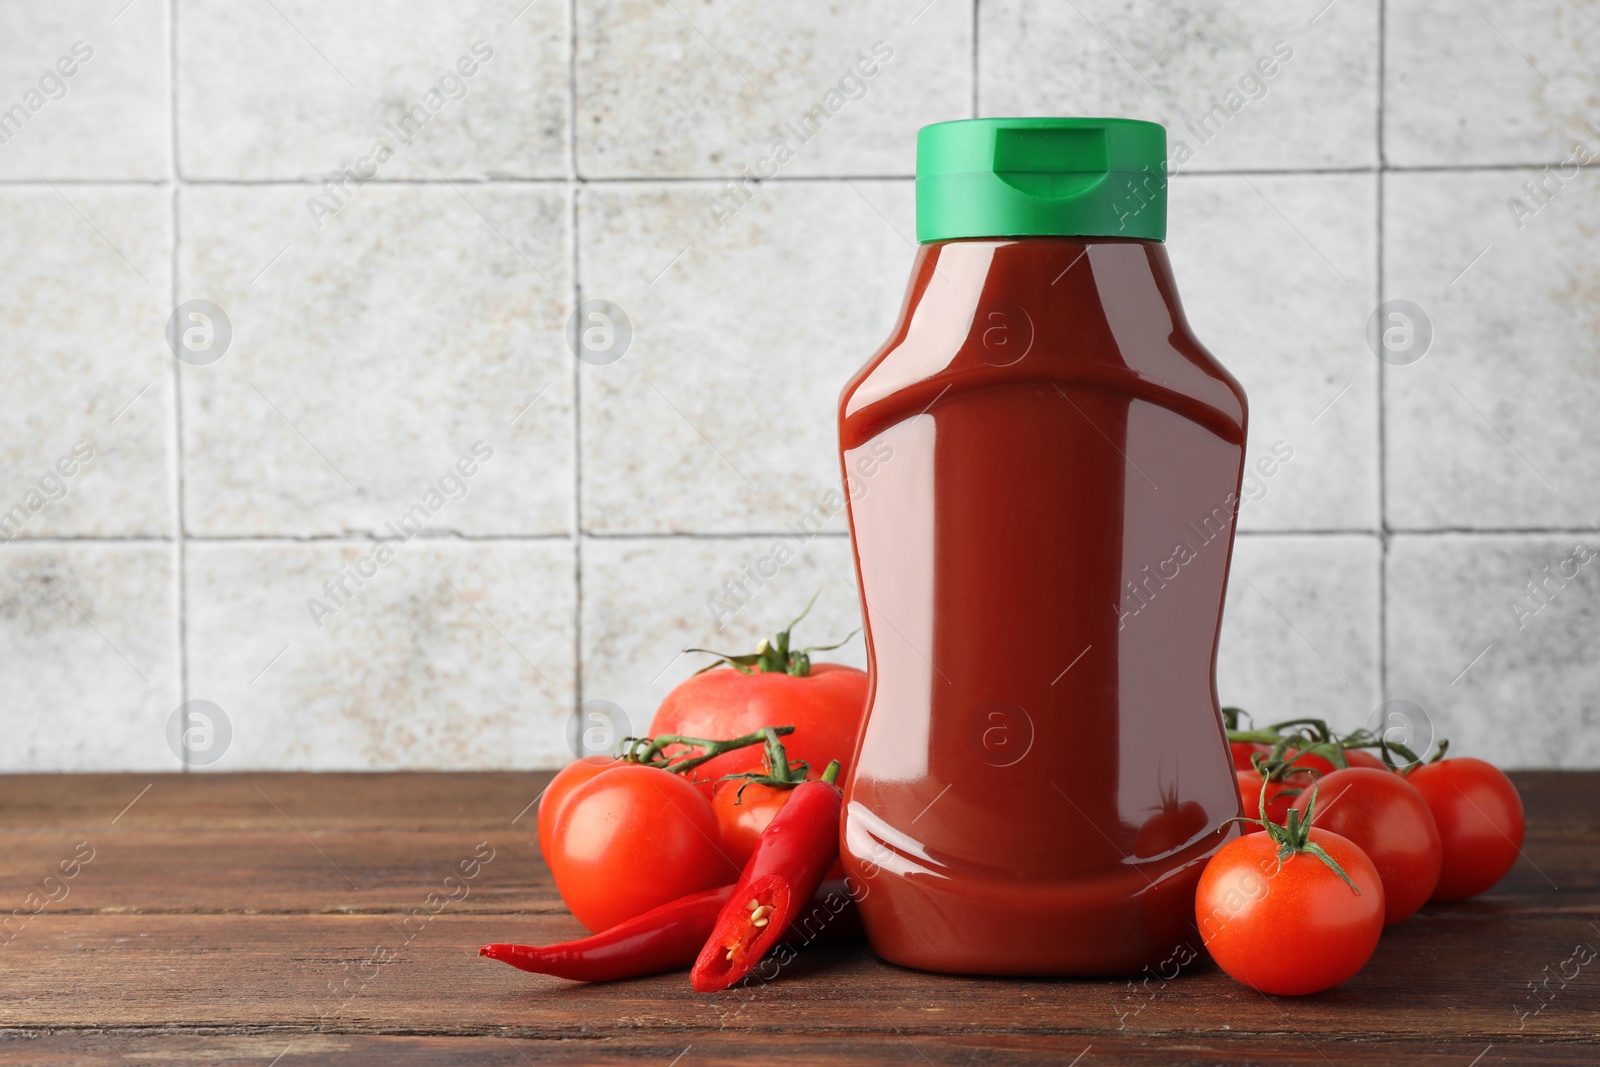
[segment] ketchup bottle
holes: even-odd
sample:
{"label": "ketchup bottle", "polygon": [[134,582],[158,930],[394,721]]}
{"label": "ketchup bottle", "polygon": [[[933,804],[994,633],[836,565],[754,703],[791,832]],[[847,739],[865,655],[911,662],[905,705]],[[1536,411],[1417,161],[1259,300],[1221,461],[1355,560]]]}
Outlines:
{"label": "ketchup bottle", "polygon": [[903,310],[889,340],[844,389],[839,407],[841,451],[871,674],[869,707],[845,801],[841,848],[873,949],[887,961],[931,971],[1007,975],[1173,974],[1198,956],[1193,894],[1204,861],[1239,832],[1237,788],[1216,698],[1215,657],[1241,481],[1247,403],[1240,385],[1195,339],[1181,309],[1165,249],[1165,129],[1155,123],[1117,119],[967,119],[919,131],[916,192],[919,245]]}

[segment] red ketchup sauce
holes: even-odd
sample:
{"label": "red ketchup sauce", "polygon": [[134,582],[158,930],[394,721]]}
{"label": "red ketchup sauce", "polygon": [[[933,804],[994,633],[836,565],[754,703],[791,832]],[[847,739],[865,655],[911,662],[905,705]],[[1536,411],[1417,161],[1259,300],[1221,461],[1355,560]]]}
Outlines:
{"label": "red ketchup sauce", "polygon": [[[1213,670],[1241,483],[1247,404],[1240,385],[1195,339],[1183,314],[1163,243],[1147,217],[1126,236],[1089,233],[923,239],[901,315],[889,340],[846,386],[839,407],[841,450],[871,673],[869,708],[844,803],[842,854],[873,949],[888,961],[933,971],[1006,975],[1106,975],[1179,967],[1197,957],[1193,896],[1204,861],[1238,832],[1235,777],[1221,724]],[[1072,172],[1078,141],[1044,151],[1040,169]],[[973,120],[982,123],[1109,123],[1118,120]],[[1068,212],[1065,228],[1111,228]],[[919,235],[925,205],[919,158]]]}

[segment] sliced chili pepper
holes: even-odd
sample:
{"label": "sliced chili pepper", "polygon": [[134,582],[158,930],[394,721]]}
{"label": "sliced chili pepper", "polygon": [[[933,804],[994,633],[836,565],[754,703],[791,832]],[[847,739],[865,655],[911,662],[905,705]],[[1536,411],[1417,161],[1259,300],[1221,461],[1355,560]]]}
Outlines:
{"label": "sliced chili pepper", "polygon": [[[577,981],[602,982],[691,967],[705,943],[734,887],[723,886],[680,898],[591,936],[550,946],[533,946],[499,943],[482,946],[478,954],[523,970]],[[842,880],[823,884],[814,896],[808,923],[790,928],[785,942],[799,945],[812,940],[836,941],[861,935],[859,918]]]}
{"label": "sliced chili pepper", "polygon": [[691,970],[691,986],[700,993],[726,989],[745,976],[775,945],[815,892],[837,857],[842,794],[835,784],[840,764],[832,761],[821,779],[796,785],[789,799],[761,835],[741,877],[716,920],[715,926]]}

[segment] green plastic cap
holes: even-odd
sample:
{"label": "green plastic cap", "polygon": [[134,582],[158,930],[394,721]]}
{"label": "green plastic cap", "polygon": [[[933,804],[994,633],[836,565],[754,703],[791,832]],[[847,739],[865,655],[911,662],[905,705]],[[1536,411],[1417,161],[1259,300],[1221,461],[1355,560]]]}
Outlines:
{"label": "green plastic cap", "polygon": [[1093,236],[1164,240],[1166,231],[1166,130],[1155,122],[1112,118],[991,118],[944,122],[923,127],[918,133],[916,195],[918,240],[922,243],[972,237]]}

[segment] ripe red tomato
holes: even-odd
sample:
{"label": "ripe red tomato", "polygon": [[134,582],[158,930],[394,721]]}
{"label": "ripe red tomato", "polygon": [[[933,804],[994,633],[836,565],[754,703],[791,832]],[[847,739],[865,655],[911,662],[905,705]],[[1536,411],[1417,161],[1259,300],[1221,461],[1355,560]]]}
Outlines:
{"label": "ripe red tomato", "polygon": [[[1268,782],[1257,770],[1235,771],[1244,819],[1251,820],[1260,818],[1260,800],[1263,789],[1267,790],[1266,818],[1271,822],[1282,823],[1285,814],[1297,798],[1283,791],[1292,787],[1280,782]],[[1240,825],[1246,833],[1260,832],[1262,827],[1246,822]]]}
{"label": "ripe red tomato", "polygon": [[792,791],[753,782],[746,784],[736,781],[719,783],[712,800],[712,805],[726,850],[736,864],[742,868],[747,862],[759,838],[777,813],[787,802]]}
{"label": "ripe red tomato", "polygon": [[1336,834],[1313,827],[1308,839],[1325,850],[1341,867],[1360,891],[1359,895],[1315,855],[1299,851],[1278,864],[1278,844],[1266,834],[1246,835],[1227,844],[1209,861],[1199,881],[1196,898],[1196,918],[1204,944],[1220,967],[1233,978],[1264,993],[1301,996],[1336,986],[1356,974],[1372,955],[1383,929],[1384,904],[1382,883],[1374,866],[1357,846]]}
{"label": "ripe red tomato", "polygon": [[[788,801],[793,791],[753,782],[744,788],[742,803],[738,799],[739,781],[718,783],[711,803],[721,832],[724,850],[741,869],[748,861],[757,841],[777,813]],[[843,879],[846,875],[841,861],[836,860],[828,875],[827,879]],[[814,780],[821,776],[813,771],[807,778]]]}
{"label": "ripe red tomato", "polygon": [[556,886],[573,915],[591,931],[599,931],[682,896],[736,881],[739,871],[722,847],[716,817],[702,791],[679,775],[636,763],[607,768],[573,790],[559,810],[545,849]]}
{"label": "ripe red tomato", "polygon": [[1264,756],[1271,752],[1271,746],[1258,743],[1237,741],[1230,743],[1230,751],[1235,771],[1253,770],[1253,757],[1258,753]]}
{"label": "ripe red tomato", "polygon": [[[846,783],[865,709],[868,677],[864,671],[838,664],[816,663],[805,677],[760,670],[746,674],[726,666],[693,676],[676,687],[664,700],[651,723],[650,736],[668,734],[713,739],[736,738],[769,726],[794,725],[794,732],[782,738],[791,759],[806,761],[812,774],[820,774],[829,761],[837,759],[842,763],[839,784]],[[696,779],[709,784],[724,775],[758,769],[762,762],[762,746],[755,745],[713,758],[696,769]],[[688,754],[686,750],[673,746],[670,755]]]}
{"label": "ripe red tomato", "polygon": [[1315,752],[1302,753],[1293,747],[1285,750],[1284,758],[1286,762],[1293,761],[1293,766],[1289,773],[1289,777],[1297,777],[1308,782],[1314,776],[1321,776],[1332,773],[1336,768],[1331,760]]}
{"label": "ripe red tomato", "polygon": [[[1332,772],[1318,782],[1313,821],[1316,827],[1336,833],[1357,845],[1370,858],[1383,884],[1385,903],[1385,927],[1410,916],[1431,897],[1439,878],[1442,860],[1440,837],[1432,815],[1422,795],[1401,776],[1386,771],[1362,766]],[[1309,789],[1292,806],[1304,814],[1312,796]]]}
{"label": "ripe red tomato", "polygon": [[1442,843],[1443,865],[1432,899],[1439,901],[1463,900],[1483,892],[1499,882],[1516,860],[1525,836],[1524,808],[1514,784],[1496,766],[1475,758],[1453,758],[1415,768],[1406,778],[1431,809]]}
{"label": "ripe red tomato", "polygon": [[1379,755],[1372,750],[1362,749],[1347,749],[1345,753],[1347,764],[1351,767],[1361,767],[1385,771],[1390,770]]}
{"label": "ripe red tomato", "polygon": [[537,820],[538,837],[541,853],[549,864],[549,842],[553,840],[556,817],[573,791],[603,771],[622,762],[619,758],[601,754],[596,754],[581,758],[569,764],[554,776],[540,797]]}

